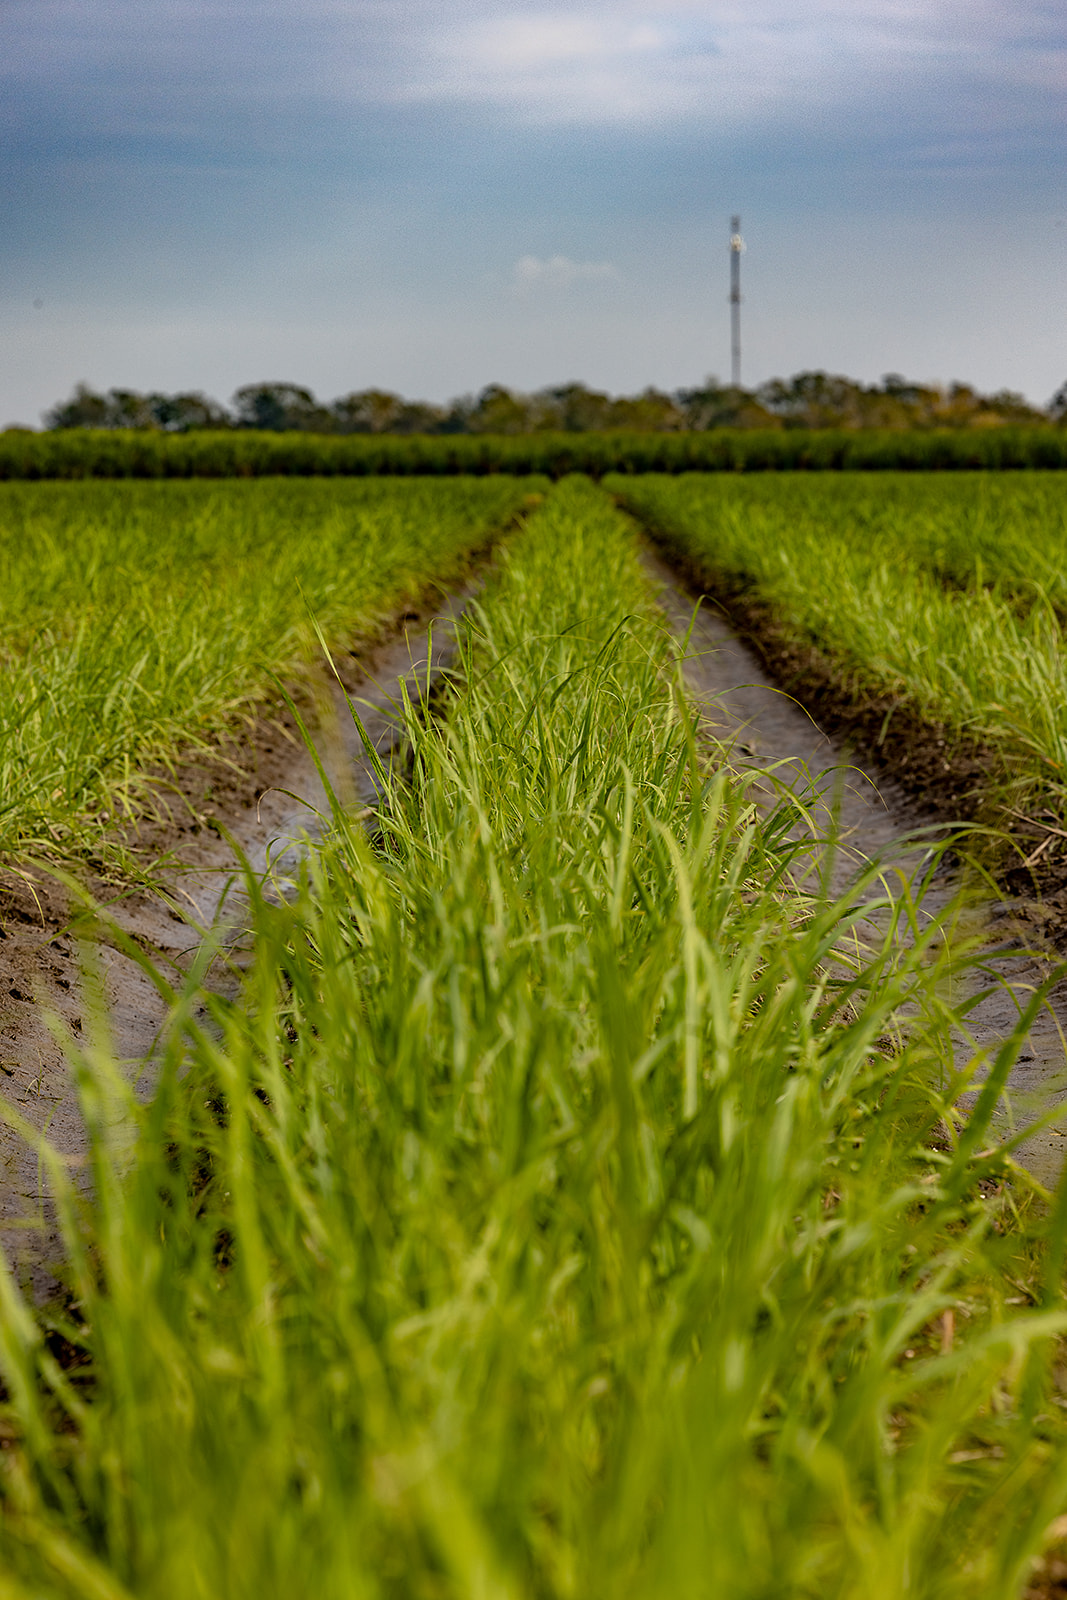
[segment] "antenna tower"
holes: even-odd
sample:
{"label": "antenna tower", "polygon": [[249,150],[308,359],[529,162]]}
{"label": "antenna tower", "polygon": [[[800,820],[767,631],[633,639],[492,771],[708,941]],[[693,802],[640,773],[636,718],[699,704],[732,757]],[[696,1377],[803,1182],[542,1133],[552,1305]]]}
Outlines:
{"label": "antenna tower", "polygon": [[741,386],[741,307],[740,268],[741,256],[746,247],[740,232],[741,218],[735,215],[731,218],[730,259],[730,290],[729,299],[731,311],[731,386],[736,389]]}

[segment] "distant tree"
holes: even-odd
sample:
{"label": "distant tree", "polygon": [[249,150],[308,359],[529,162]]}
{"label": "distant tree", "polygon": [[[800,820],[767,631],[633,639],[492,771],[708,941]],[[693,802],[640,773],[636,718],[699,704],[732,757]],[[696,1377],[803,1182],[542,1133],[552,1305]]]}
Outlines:
{"label": "distant tree", "polygon": [[861,426],[900,430],[929,428],[937,425],[937,411],[943,397],[942,391],[934,386],[918,384],[896,373],[889,373],[883,377],[881,384],[862,389],[858,409]]}
{"label": "distant tree", "polygon": [[241,387],[233,396],[232,405],[237,427],[270,431],[287,431],[294,430],[327,433],[335,431],[336,419],[330,409],[320,404],[308,389],[288,383],[259,383]]}
{"label": "distant tree", "polygon": [[107,400],[111,419],[109,426],[120,429],[153,429],[156,425],[149,397],[137,391],[111,388],[108,392]]}
{"label": "distant tree", "polygon": [[1000,421],[1007,424],[1029,425],[1047,420],[1046,413],[1032,406],[1020,392],[1003,389],[981,398],[981,405],[979,409],[979,419],[983,416],[994,416]]}
{"label": "distant tree", "polygon": [[993,427],[1011,424],[1032,424],[1047,421],[1047,414],[1031,407],[1022,395],[1013,391],[1003,390],[989,396],[983,395],[969,385],[955,382],[946,389],[938,391],[938,400],[934,408],[935,425],[943,427]]}
{"label": "distant tree", "polygon": [[870,387],[845,376],[817,370],[769,380],[754,391],[724,385],[712,376],[700,387],[669,394],[651,387],[637,395],[613,397],[576,381],[528,394],[495,384],[441,406],[378,389],[354,391],[324,405],[306,388],[284,382],[244,385],[233,397],[234,415],[201,392],[151,393],[113,388],[104,395],[79,382],[70,398],[44,415],[47,428],[158,429],[169,432],[232,427],[348,434],[527,434],[548,430],[583,432],[622,429],[645,432],[737,428],[931,429],[1067,422],[1067,383],[1063,384],[1044,411],[1031,406],[1021,394],[1006,389],[985,396],[967,384],[923,385],[892,372]]}
{"label": "distant tree", "polygon": [[637,396],[615,398],[575,382],[529,394],[513,391],[501,385],[490,385],[474,400],[466,398],[453,402],[441,425],[441,431],[517,435],[556,430],[580,432],[625,429],[644,431],[674,430],[684,426],[684,416],[673,397],[652,388]]}
{"label": "distant tree", "polygon": [[337,431],[341,433],[389,433],[406,405],[403,399],[394,393],[377,389],[368,389],[351,393],[334,400],[329,408],[334,418]]}
{"label": "distant tree", "polygon": [[113,426],[107,396],[94,391],[86,383],[78,383],[71,398],[65,402],[60,402],[42,416],[45,426],[50,429],[61,429],[78,427],[101,428]]}
{"label": "distant tree", "polygon": [[469,432],[469,421],[476,404],[475,398],[468,394],[451,399],[442,410],[442,418],[438,431],[444,434],[461,434]]}
{"label": "distant tree", "polygon": [[650,386],[637,396],[616,398],[612,403],[608,415],[608,426],[617,429],[652,432],[679,431],[686,426],[685,414],[675,398]]}
{"label": "distant tree", "polygon": [[446,414],[443,409],[428,402],[405,402],[401,407],[390,429],[392,433],[404,435],[423,434],[434,434],[442,431]]}
{"label": "distant tree", "polygon": [[1067,381],[1060,387],[1053,396],[1047,408],[1048,414],[1054,421],[1059,422],[1067,421]]}
{"label": "distant tree", "polygon": [[883,376],[880,391],[886,397],[907,406],[917,406],[929,403],[940,392],[935,389],[917,384],[896,373],[890,373]]}
{"label": "distant tree", "polygon": [[160,393],[145,395],[137,391],[113,388],[105,394],[97,393],[84,384],[78,384],[71,399],[54,407],[44,418],[47,427],[54,429],[85,427],[120,429],[162,429],[166,431],[183,431],[197,427],[224,427],[229,425],[229,416],[219,404],[200,393],[186,393],[170,396]]}
{"label": "distant tree", "polygon": [[804,371],[787,380],[774,379],[761,385],[756,391],[756,398],[771,414],[780,417],[787,427],[816,428],[863,427],[866,412],[864,387],[845,376],[829,374],[823,371]]}
{"label": "distant tree", "polygon": [[715,377],[709,377],[701,388],[678,391],[675,398],[685,429],[693,431],[706,431],[720,427],[743,428],[782,428],[782,422],[757,400],[750,390],[721,385]]}
{"label": "distant tree", "polygon": [[762,403],[790,427],[821,428],[886,428],[909,429],[991,427],[1012,423],[1032,425],[1047,421],[1047,414],[1031,406],[1021,394],[1005,390],[985,396],[969,385],[955,382],[946,387],[911,383],[897,374],[888,374],[879,385],[867,386],[845,377],[821,372],[803,372],[788,380],[775,379],[761,386],[757,393]]}
{"label": "distant tree", "polygon": [[232,424],[229,414],[219,403],[197,391],[170,395],[155,393],[147,397],[149,409],[156,426],[167,432],[182,432],[207,428],[215,429],[228,427]]}
{"label": "distant tree", "polygon": [[584,432],[589,431],[603,431],[611,426],[611,411],[614,402],[608,394],[593,390],[578,382],[572,382],[546,391],[547,396],[553,400],[558,408],[560,425],[564,431]]}
{"label": "distant tree", "polygon": [[484,389],[466,412],[466,431],[474,434],[520,435],[539,431],[546,427],[559,426],[549,394],[529,395],[512,391],[500,385],[493,384]]}

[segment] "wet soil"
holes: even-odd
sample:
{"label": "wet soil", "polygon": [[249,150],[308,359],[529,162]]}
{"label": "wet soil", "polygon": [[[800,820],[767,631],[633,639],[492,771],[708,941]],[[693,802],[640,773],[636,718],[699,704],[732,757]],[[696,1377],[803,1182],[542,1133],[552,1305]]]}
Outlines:
{"label": "wet soil", "polygon": [[[812,843],[808,876],[813,879],[825,870],[825,849],[818,836],[834,833],[839,849],[827,879],[835,893],[874,861],[886,870],[885,882],[892,884],[894,869],[911,878],[928,864],[931,845],[962,820],[979,764],[954,768],[960,807],[935,788],[933,757],[926,751],[926,778],[903,783],[896,772],[872,760],[861,737],[869,722],[827,716],[827,708],[845,699],[839,684],[831,694],[807,696],[808,685],[783,647],[757,649],[734,628],[734,613],[704,599],[692,620],[702,590],[651,549],[645,559],[672,630],[681,638],[692,627],[685,665],[686,680],[709,732],[729,746],[734,767],[753,776],[757,799],[769,808],[784,789],[812,791]],[[987,976],[962,979],[953,1000],[985,992],[969,1017],[969,1033],[956,1041],[961,1066],[978,1050],[993,1051],[1010,1032],[1034,988],[1060,969],[1059,954],[1045,936],[1034,905],[1022,898],[993,899],[986,896],[967,905],[960,926],[962,935],[981,939]],[[1041,1182],[1051,1187],[1060,1173],[1067,1142],[1067,982],[1059,982],[1050,993],[1048,1005],[1031,1030],[1007,1087],[1014,1126],[1023,1128],[1049,1108],[1063,1106],[1063,1115],[1020,1145],[1015,1157]],[[961,897],[962,886],[949,853],[922,901],[925,917],[940,916]]]}
{"label": "wet soil", "polygon": [[[232,840],[258,873],[270,868],[281,881],[325,823],[330,806],[323,782],[291,710],[279,700],[209,753],[192,757],[158,778],[148,810],[110,844],[122,846],[153,887],[118,887],[99,872],[80,875],[86,889],[159,969],[179,976],[201,945],[203,929],[223,925],[231,945],[240,941],[241,901]],[[165,1003],[135,960],[97,927],[81,942],[75,899],[47,870],[0,868],[0,1094],[32,1129],[47,1135],[75,1171],[85,1162],[86,1138],[71,1078],[69,1055],[104,1027],[131,1080],[150,1083],[152,1054],[165,1016]],[[455,620],[473,592],[473,584],[441,605],[404,613],[378,642],[337,660],[338,673],[375,750],[387,759],[398,740],[401,681],[414,704],[435,693],[455,648]],[[19,1134],[0,1124],[0,1244],[40,1299],[55,1289],[47,1264],[58,1257],[59,1244],[51,1209],[43,1197],[37,1158]],[[301,687],[295,702],[338,799],[358,809],[375,803],[376,776],[339,684],[324,670]],[[233,975],[219,965],[208,981],[221,990],[234,987]]]}

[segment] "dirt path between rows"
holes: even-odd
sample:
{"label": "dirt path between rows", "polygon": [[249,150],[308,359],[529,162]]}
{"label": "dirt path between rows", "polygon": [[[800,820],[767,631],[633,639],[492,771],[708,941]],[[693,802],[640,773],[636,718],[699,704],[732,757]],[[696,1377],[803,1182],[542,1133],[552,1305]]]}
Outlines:
{"label": "dirt path between rows", "polygon": [[[258,873],[270,868],[283,878],[321,828],[329,807],[322,781],[291,714],[275,707],[210,757],[190,761],[160,789],[155,814],[139,824],[133,841],[143,857],[166,857],[157,892],[139,892],[112,899],[111,915],[161,969],[181,973],[201,945],[200,930],[222,922],[238,938],[240,898],[232,849],[217,829],[229,833]],[[162,998],[137,963],[105,938],[80,951],[71,935],[68,894],[44,873],[0,874],[0,1094],[77,1169],[84,1161],[87,1142],[63,1042],[87,1043],[94,1009],[107,1018],[114,1054],[134,1081],[150,1086],[152,1053],[166,1013]],[[385,755],[396,742],[401,682],[416,705],[445,669],[456,647],[455,622],[475,590],[471,584],[429,614],[406,613],[378,647],[339,668],[375,750]],[[0,1123],[0,1247],[40,1299],[55,1289],[46,1264],[59,1256],[59,1240],[34,1153],[16,1133]],[[313,717],[316,747],[334,791],[345,803],[368,804],[375,800],[375,774],[338,685],[324,672],[302,714]],[[82,970],[88,952],[100,972],[96,987]],[[108,899],[104,884],[90,885],[98,900]],[[219,972],[217,982],[223,989],[234,980]]]}
{"label": "dirt path between rows", "polygon": [[[704,599],[693,623],[693,611],[700,594],[651,548],[644,557],[672,630],[681,638],[693,624],[684,670],[686,681],[711,733],[731,746],[734,766],[756,775],[756,792],[771,806],[782,785],[804,789],[813,784],[824,798],[815,808],[816,831],[838,829],[841,850],[832,873],[831,886],[838,891],[870,860],[913,874],[921,868],[928,847],[921,839],[922,830],[944,831],[944,815],[922,810],[903,789],[821,728],[800,703],[774,683],[753,651],[739,638],[713,600]],[[989,957],[1000,979],[969,1015],[971,1041],[958,1039],[958,1058],[966,1062],[974,1046],[993,1050],[1013,1028],[1020,1007],[1061,962],[1055,951],[1034,948],[1033,917],[1017,916],[1011,904],[989,901],[967,908],[965,930],[988,939]],[[1049,1107],[1063,1106],[1063,1117],[1025,1141],[1016,1157],[1042,1184],[1055,1184],[1067,1153],[1067,980],[1052,990],[1047,1010],[1032,1030],[1007,1085],[1016,1127],[1024,1127]],[[959,893],[959,883],[947,871],[938,876],[922,903],[926,915],[940,916]],[[961,985],[961,997],[985,986],[974,976]],[[811,873],[818,871],[819,848],[813,847]]]}

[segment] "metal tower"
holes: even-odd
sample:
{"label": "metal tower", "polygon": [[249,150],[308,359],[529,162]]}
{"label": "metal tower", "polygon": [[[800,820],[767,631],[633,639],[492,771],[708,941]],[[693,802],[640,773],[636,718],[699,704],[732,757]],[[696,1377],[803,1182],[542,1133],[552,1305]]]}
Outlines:
{"label": "metal tower", "polygon": [[730,259],[731,355],[731,384],[735,389],[741,386],[741,309],[740,268],[741,256],[746,247],[740,232],[741,218],[734,215],[731,219]]}

